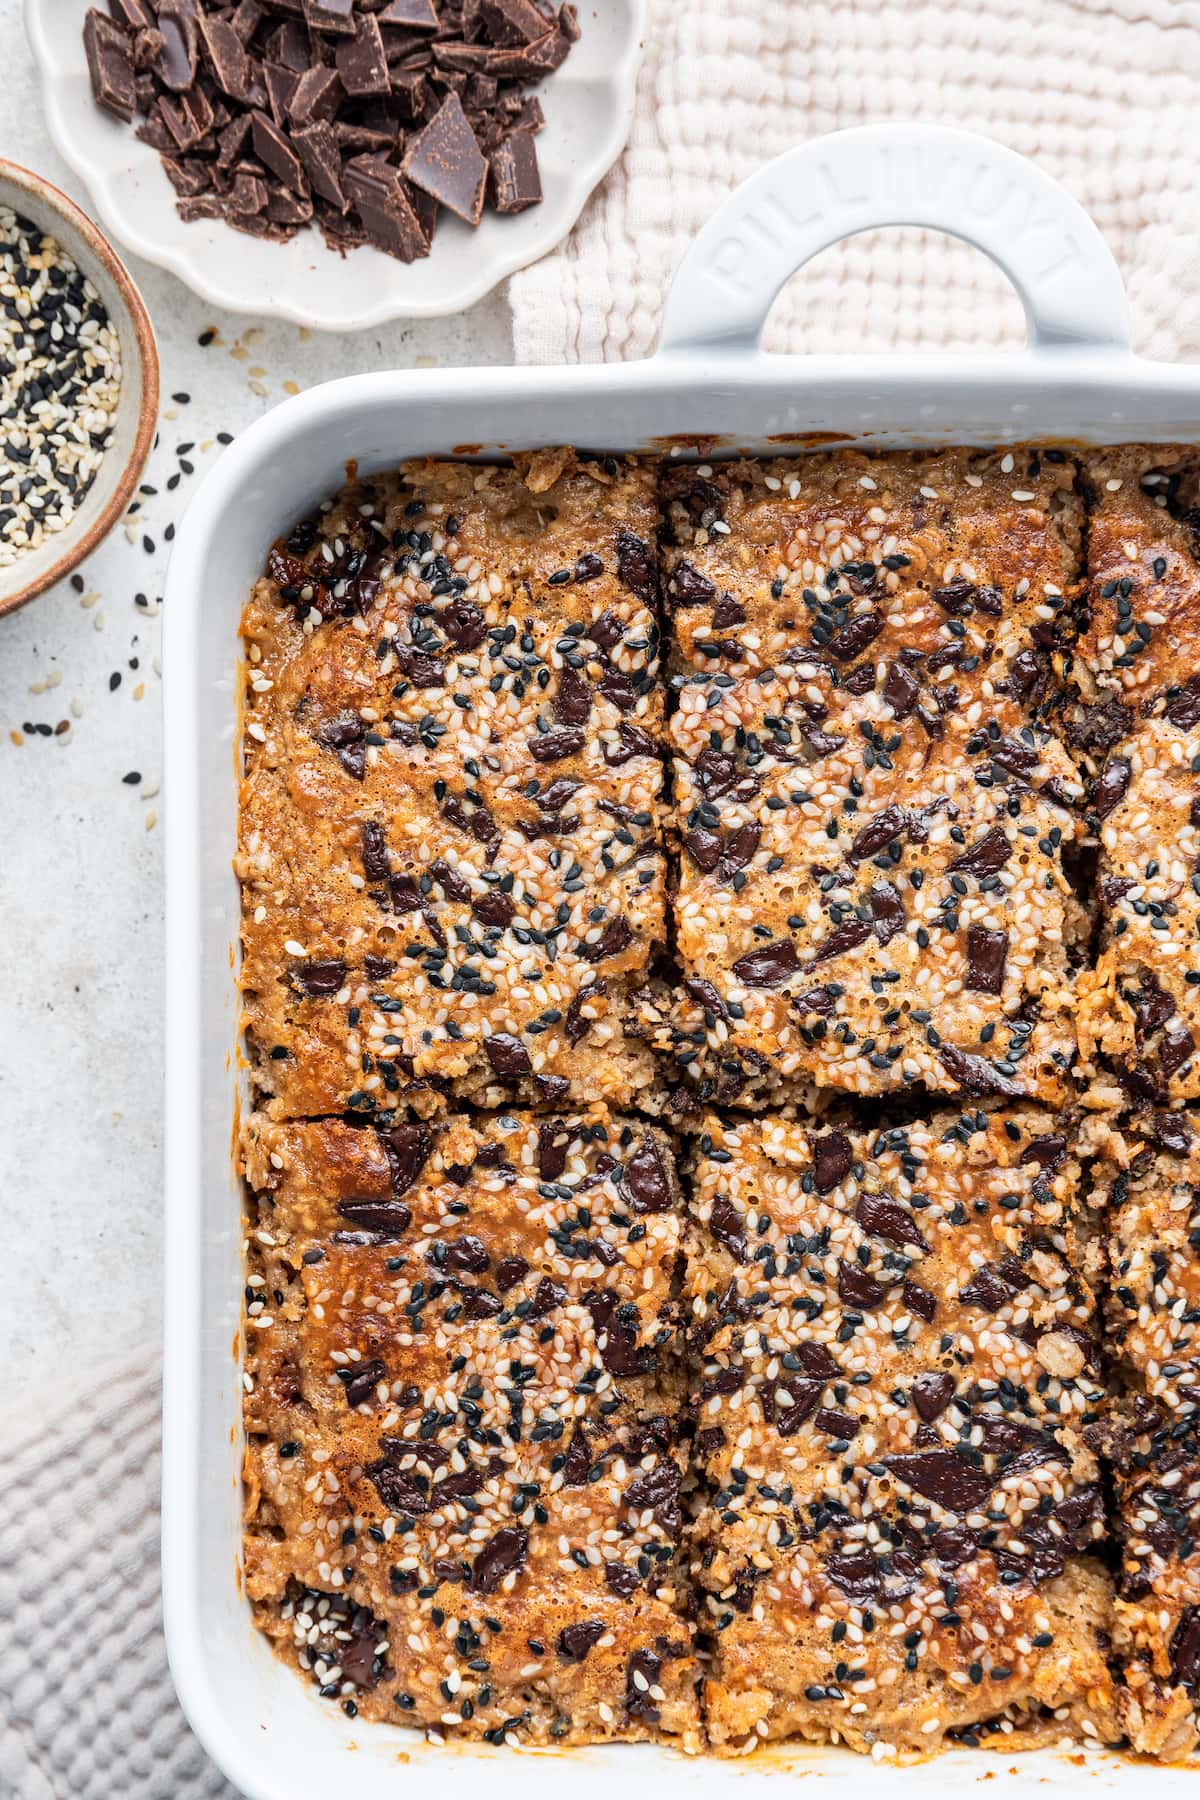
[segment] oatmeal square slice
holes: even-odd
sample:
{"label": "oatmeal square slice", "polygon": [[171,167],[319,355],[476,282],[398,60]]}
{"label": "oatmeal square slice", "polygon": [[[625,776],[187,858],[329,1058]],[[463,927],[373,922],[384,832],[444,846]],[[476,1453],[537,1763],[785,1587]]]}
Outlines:
{"label": "oatmeal square slice", "polygon": [[1109,1210],[1108,1342],[1112,1347],[1112,1395],[1099,1445],[1114,1465],[1121,1563],[1114,1617],[1114,1645],[1125,1676],[1117,1699],[1132,1749],[1173,1762],[1195,1748],[1198,1739],[1197,1698],[1200,1682],[1200,1142],[1190,1114],[1148,1111],[1121,1130],[1096,1129],[1103,1142],[1098,1189]]}
{"label": "oatmeal square slice", "polygon": [[1200,525],[1200,452],[1190,447],[1128,445],[1094,450],[1085,457],[1082,470],[1088,496],[1086,621],[1072,668],[1078,703],[1070,733],[1073,747],[1098,759],[1135,731],[1143,718],[1200,712],[1200,675],[1195,664],[1200,635],[1200,577],[1197,536]]}
{"label": "oatmeal square slice", "polygon": [[1108,1743],[1120,1738],[1106,1657],[1112,1591],[1095,1552],[1105,1531],[1099,1466],[1084,1437],[1103,1405],[1094,1296],[1095,1237],[1079,1195],[1080,1167],[1063,1120],[1019,1107],[866,1130],[778,1117],[705,1123],[695,1145],[686,1283],[695,1366],[696,1452],[706,1496],[690,1541],[693,1578],[702,1590],[701,1626],[714,1636],[704,1709],[712,1746],[734,1752],[764,1738],[835,1741],[885,1757],[998,1736],[1007,1746],[1072,1735]]}
{"label": "oatmeal square slice", "polygon": [[429,461],[353,484],[274,547],[242,621],[247,653],[245,760],[237,869],[243,886],[244,1023],[262,1103],[276,1117],[441,1110],[454,1102],[555,1104],[600,1098],[626,1103],[651,1084],[651,1055],[625,1034],[627,1003],[665,937],[659,746],[663,701],[657,675],[654,471],[650,465],[545,452],[512,469]]}
{"label": "oatmeal square slice", "polygon": [[878,691],[877,718],[896,722],[918,747],[950,710],[1002,683],[1035,711],[1046,698],[1046,655],[1070,642],[1081,576],[1082,501],[1076,490],[1077,463],[1063,452],[1027,447],[1008,451],[836,452],[797,458],[665,467],[661,476],[664,594],[682,669],[719,674],[768,670],[788,661],[818,664],[833,707]]}
{"label": "oatmeal square slice", "polygon": [[1169,446],[1134,446],[1094,452],[1086,467],[1092,507],[1088,554],[1088,624],[1073,665],[1077,698],[1068,731],[1088,787],[1086,821],[1100,846],[1097,886],[1101,926],[1097,967],[1081,979],[1080,1039],[1086,1070],[1102,1082],[1107,1071],[1142,1105],[1200,1097],[1200,781],[1200,572],[1196,535],[1200,525],[1200,453]]}
{"label": "oatmeal square slice", "polygon": [[579,1742],[666,1736],[695,1747],[697,1666],[678,1564],[684,1455],[678,1424],[683,1395],[676,1277],[683,1227],[670,1145],[655,1128],[594,1108],[582,1113],[402,1122],[385,1129],[336,1121],[280,1122],[255,1114],[244,1133],[251,1268],[247,1313],[246,1584],[259,1626],[324,1695],[364,1714],[500,1743]]}
{"label": "oatmeal square slice", "polygon": [[739,1104],[800,1097],[809,1085],[876,1095],[904,1088],[1061,1101],[1074,1055],[1073,976],[1087,927],[1071,878],[1083,784],[1059,737],[1061,690],[1055,669],[1070,641],[1078,591],[1079,521],[1072,463],[1033,452],[835,455],[664,474],[664,579],[677,707],[669,723],[681,868],[675,937],[685,994],[643,1005],[646,1033],[705,1100]]}

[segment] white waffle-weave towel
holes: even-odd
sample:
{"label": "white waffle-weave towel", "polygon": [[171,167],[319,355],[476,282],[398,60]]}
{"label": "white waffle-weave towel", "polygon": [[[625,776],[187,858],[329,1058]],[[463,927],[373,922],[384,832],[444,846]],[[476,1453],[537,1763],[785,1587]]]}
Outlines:
{"label": "white waffle-weave towel", "polygon": [[[650,353],[656,340],[664,293],[686,247],[729,191],[765,161],[821,133],[881,121],[935,120],[984,132],[1035,159],[1091,212],[1121,265],[1131,295],[1137,348],[1166,359],[1200,357],[1200,188],[1193,157],[1195,121],[1200,111],[1200,4],[1193,0],[813,0],[649,0],[650,17],[632,134],[622,158],[563,246],[510,281],[518,362],[619,360]],[[938,235],[893,231],[868,234],[827,253],[785,289],[767,325],[767,348],[819,352],[983,346],[1021,342],[1021,310],[1002,276],[979,253]]]}
{"label": "white waffle-weave towel", "polygon": [[0,1795],[5,1800],[238,1800],[190,1732],[174,1694],[162,1639],[159,1572],[160,1393],[157,1369],[141,1360],[90,1375],[88,1388],[73,1393],[63,1379],[41,1393],[42,1408],[23,1407],[24,1425],[7,1418],[0,1498]]}

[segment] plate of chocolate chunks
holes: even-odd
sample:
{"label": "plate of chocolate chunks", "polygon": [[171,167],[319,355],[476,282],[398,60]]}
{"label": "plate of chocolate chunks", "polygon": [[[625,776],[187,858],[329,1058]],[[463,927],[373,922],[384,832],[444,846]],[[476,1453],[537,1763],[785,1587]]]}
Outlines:
{"label": "plate of chocolate chunks", "polygon": [[56,148],[86,184],[98,216],[124,247],[171,271],[213,305],[332,331],[459,311],[560,242],[619,153],[630,130],[646,0],[272,0],[26,0],[27,32],[41,71],[47,121]]}

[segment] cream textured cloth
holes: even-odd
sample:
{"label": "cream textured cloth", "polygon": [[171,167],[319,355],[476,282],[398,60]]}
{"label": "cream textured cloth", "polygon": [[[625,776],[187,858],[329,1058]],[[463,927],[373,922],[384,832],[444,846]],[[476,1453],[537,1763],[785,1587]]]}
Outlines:
{"label": "cream textured cloth", "polygon": [[[162,1641],[158,1546],[160,1398],[157,1371],[141,1361],[90,1375],[86,1389],[73,1392],[69,1372],[60,1369],[39,1406],[24,1404],[22,1421],[6,1415],[0,1522],[0,1797],[4,1800],[237,1800],[237,1791],[224,1781],[191,1734],[174,1695]],[[36,1389],[36,1369],[22,1372]]]}
{"label": "cream textured cloth", "polygon": [[[1065,185],[1093,216],[1119,261],[1130,292],[1137,349],[1165,359],[1200,357],[1200,185],[1193,173],[1195,122],[1200,113],[1200,4],[1193,0],[782,0],[649,0],[650,16],[633,130],[625,153],[564,245],[510,282],[518,362],[617,360],[648,354],[654,348],[665,290],[689,242],[730,190],[767,160],[819,134],[870,122],[926,120],[979,130],[1034,158]],[[1016,345],[1022,334],[1021,310],[1005,280],[980,253],[938,235],[892,231],[870,233],[826,253],[786,287],[767,324],[767,348],[819,352]]]}

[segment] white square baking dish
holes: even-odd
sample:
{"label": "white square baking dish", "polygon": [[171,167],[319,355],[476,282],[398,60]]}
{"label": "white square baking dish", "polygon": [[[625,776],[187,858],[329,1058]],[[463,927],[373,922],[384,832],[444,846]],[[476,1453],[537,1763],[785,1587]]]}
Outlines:
{"label": "white square baking dish", "polygon": [[[231,868],[236,824],[239,611],[273,537],[343,480],[348,459],[366,473],[420,453],[485,455],[557,443],[719,455],[734,449],[785,451],[840,440],[895,446],[1047,439],[1086,442],[1200,440],[1200,370],[1149,364],[1130,355],[1121,277],[1095,229],[1073,200],[1024,160],[990,141],[939,127],[869,127],[823,139],[779,159],[746,184],[696,240],[670,290],[659,354],[624,366],[379,373],[333,382],[284,403],[232,446],[196,497],[176,541],[166,596],[168,998],[163,1560],[168,1649],[182,1704],[207,1750],[251,1800],[438,1795],[449,1781],[489,1785],[501,1800],[550,1800],[566,1778],[582,1800],[610,1795],[616,1782],[767,1799],[791,1773],[819,1781],[830,1800],[848,1800],[873,1773],[863,1759],[833,1750],[765,1751],[741,1761],[691,1760],[648,1746],[550,1752],[428,1746],[419,1736],[354,1720],[315,1698],[255,1633],[239,1587],[241,1201],[231,1162],[231,1129],[239,1088],[235,985],[239,895]],[[945,230],[979,245],[1007,270],[1027,308],[1030,346],[1018,356],[811,358],[762,356],[757,339],[774,294],[793,271],[830,242],[872,226],[905,223]],[[1115,1757],[962,1751],[929,1764],[888,1769],[882,1777],[896,1793],[937,1787],[956,1800],[981,1780],[1036,1782],[1047,1795],[1134,1791],[1143,1771]],[[1181,1794],[1193,1771],[1154,1770],[1158,1791]]]}

